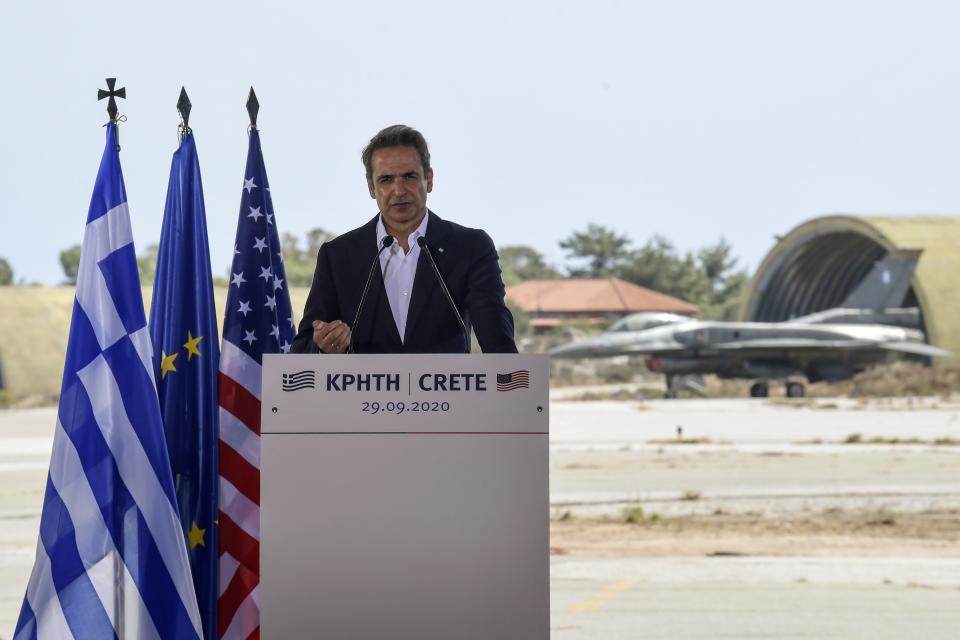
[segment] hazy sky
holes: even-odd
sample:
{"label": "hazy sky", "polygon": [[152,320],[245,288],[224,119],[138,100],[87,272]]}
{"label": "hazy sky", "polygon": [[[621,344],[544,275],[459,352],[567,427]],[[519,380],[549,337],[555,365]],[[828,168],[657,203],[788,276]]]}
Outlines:
{"label": "hazy sky", "polygon": [[369,219],[377,211],[366,191],[359,152],[372,133],[399,121],[421,128],[430,143],[436,175],[430,206],[445,218],[486,229],[498,245],[532,244],[556,264],[564,260],[558,241],[591,221],[613,227],[639,244],[662,233],[685,251],[726,237],[747,265],[755,267],[779,235],[808,218],[827,213],[955,213],[960,211],[960,11],[955,3],[862,1],[594,2],[458,2],[165,3],[162,10],[143,3],[7,2],[0,28],[0,119],[4,126],[0,181],[5,198],[0,249],[20,278],[52,284],[61,279],[58,251],[80,241],[103,142],[106,103],[94,99],[106,76],[116,76],[130,97],[119,106],[129,120],[121,126],[122,160],[138,248],[158,240],[178,117],[174,105],[184,84],[194,105],[191,118],[203,173],[214,273],[221,274],[230,265],[247,145],[245,101],[251,83],[259,95],[261,136],[280,230],[300,234],[315,226],[341,233]]}

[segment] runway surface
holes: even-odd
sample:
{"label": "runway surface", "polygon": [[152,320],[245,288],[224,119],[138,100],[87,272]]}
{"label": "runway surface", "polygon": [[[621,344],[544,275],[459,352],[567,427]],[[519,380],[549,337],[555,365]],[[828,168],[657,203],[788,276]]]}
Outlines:
{"label": "runway surface", "polygon": [[[551,402],[551,503],[555,521],[552,528],[551,625],[554,638],[698,638],[957,638],[960,619],[960,403],[932,400],[883,402],[735,400]],[[56,409],[0,410],[0,639],[10,639],[32,563]],[[628,513],[640,514],[632,525],[623,524]]]}

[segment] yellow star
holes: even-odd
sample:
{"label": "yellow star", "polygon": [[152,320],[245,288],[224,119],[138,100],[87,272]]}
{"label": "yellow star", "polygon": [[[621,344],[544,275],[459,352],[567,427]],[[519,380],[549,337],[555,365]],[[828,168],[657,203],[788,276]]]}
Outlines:
{"label": "yellow star", "polygon": [[192,358],[192,354],[193,355],[201,356],[201,353],[197,347],[198,343],[203,339],[203,336],[193,337],[190,331],[188,331],[188,341],[182,346],[187,350],[188,354],[188,361]]}
{"label": "yellow star", "polygon": [[190,549],[192,550],[197,546],[205,546],[205,542],[204,540],[206,529],[200,529],[195,521],[193,521],[191,530],[187,534],[190,545]]}
{"label": "yellow star", "polygon": [[172,364],[178,355],[176,352],[170,355],[168,355],[162,351],[161,370],[161,378],[164,379],[166,374],[171,371],[176,371],[176,367]]}

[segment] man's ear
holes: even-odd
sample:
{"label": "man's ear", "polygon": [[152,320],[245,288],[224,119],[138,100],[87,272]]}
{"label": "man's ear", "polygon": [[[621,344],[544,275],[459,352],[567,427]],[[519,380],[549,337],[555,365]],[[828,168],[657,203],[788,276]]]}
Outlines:
{"label": "man's ear", "polygon": [[431,194],[433,186],[433,179],[434,173],[432,168],[427,171],[425,175],[426,181],[426,192]]}
{"label": "man's ear", "polygon": [[371,198],[376,199],[375,191],[374,186],[372,179],[367,179],[368,192],[369,192]]}

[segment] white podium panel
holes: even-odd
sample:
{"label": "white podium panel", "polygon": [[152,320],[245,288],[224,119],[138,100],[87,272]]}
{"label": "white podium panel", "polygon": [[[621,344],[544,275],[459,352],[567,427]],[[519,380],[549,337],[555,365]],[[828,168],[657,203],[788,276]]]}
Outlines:
{"label": "white podium panel", "polygon": [[261,628],[264,639],[291,638],[537,639],[549,637],[548,366],[545,355],[387,355],[327,356],[265,356],[263,365],[261,491]]}

